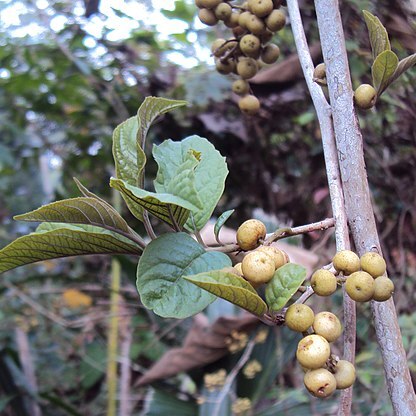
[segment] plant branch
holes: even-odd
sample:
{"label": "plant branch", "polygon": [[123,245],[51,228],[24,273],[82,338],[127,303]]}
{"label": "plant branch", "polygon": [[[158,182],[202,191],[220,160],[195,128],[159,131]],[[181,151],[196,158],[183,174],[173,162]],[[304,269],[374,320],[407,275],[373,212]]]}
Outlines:
{"label": "plant branch", "polygon": [[[350,244],[344,198],[340,174],[331,107],[327,101],[321,87],[315,82],[313,77],[314,67],[304,31],[298,3],[298,0],[288,0],[288,9],[299,58],[305,78],[316,112],[321,131],[322,141],[331,203],[335,224],[335,234],[337,251],[346,249],[350,249]],[[355,303],[349,297],[344,290],[343,302],[344,316],[344,359],[354,363],[355,359],[356,324],[356,316]],[[342,391],[338,415],[350,415],[352,399],[352,387]]]}
{"label": "plant branch", "polygon": [[[342,23],[337,0],[315,0],[315,6],[323,54],[326,65],[326,73],[332,111],[333,122],[337,147],[337,151],[348,222],[357,252],[361,255],[375,246],[381,251],[368,184],[364,158],[362,137],[354,107],[351,82]],[[416,414],[416,398],[407,364],[406,354],[404,350],[393,299],[385,302],[372,302],[372,309],[377,338],[382,354],[387,385],[395,414],[400,415]]]}

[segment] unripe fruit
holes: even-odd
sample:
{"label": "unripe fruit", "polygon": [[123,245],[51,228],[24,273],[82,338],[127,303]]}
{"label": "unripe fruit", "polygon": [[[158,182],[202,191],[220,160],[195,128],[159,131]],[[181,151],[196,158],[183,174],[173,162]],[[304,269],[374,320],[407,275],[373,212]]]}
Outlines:
{"label": "unripe fruit", "polygon": [[233,82],[232,87],[232,91],[237,94],[240,95],[245,95],[249,92],[250,88],[248,82],[244,80],[240,79]]}
{"label": "unripe fruit", "polygon": [[313,334],[314,335],[309,335],[304,338],[299,342],[296,354],[297,359],[301,366],[312,369],[316,369],[322,367],[326,362],[330,356],[330,347],[328,341],[323,337],[319,335]]}
{"label": "unripe fruit", "polygon": [[239,43],[239,46],[242,52],[247,56],[251,57],[256,58],[259,56],[260,52],[260,48],[261,46],[260,41],[258,37],[251,34],[247,34],[242,37]]}
{"label": "unripe fruit", "polygon": [[256,35],[260,35],[261,34],[265,31],[266,27],[266,26],[262,19],[252,14],[247,18],[246,22],[246,26],[249,31]]}
{"label": "unripe fruit", "polygon": [[268,245],[270,246],[262,246],[257,249],[257,251],[261,251],[264,252],[274,259],[275,267],[276,270],[285,264],[288,263],[287,254],[273,246]]}
{"label": "unripe fruit", "polygon": [[238,103],[240,110],[244,113],[248,115],[256,115],[260,108],[260,103],[258,99],[253,95],[247,95],[240,99]]}
{"label": "unripe fruit", "polygon": [[240,26],[245,29],[247,29],[247,23],[248,19],[253,15],[248,11],[245,11],[239,14],[239,21],[238,19],[239,26]]}
{"label": "unripe fruit", "polygon": [[243,251],[252,250],[258,247],[260,243],[260,240],[264,239],[266,235],[266,229],[265,225],[261,221],[254,219],[249,219],[240,225],[237,231],[237,243]]}
{"label": "unripe fruit", "polygon": [[280,30],[285,26],[286,20],[286,15],[281,10],[277,10],[275,9],[269,14],[265,20],[266,27],[272,32],[276,32]]}
{"label": "unripe fruit", "polygon": [[238,76],[239,74],[242,79],[249,79],[255,76],[258,70],[258,68],[257,63],[255,59],[246,57],[243,57],[238,60],[237,66],[237,70]]}
{"label": "unripe fruit", "polygon": [[206,8],[199,9],[198,16],[201,22],[209,26],[213,26],[217,24],[218,20],[213,11]]}
{"label": "unripe fruit", "polygon": [[362,84],[354,91],[354,101],[358,108],[365,110],[372,108],[375,104],[377,96],[377,92],[371,85],[367,84]]}
{"label": "unripe fruit", "polygon": [[233,46],[233,43],[229,42],[230,43],[226,43],[226,40],[222,38],[217,38],[212,44],[211,48],[211,52],[212,52],[214,56],[219,57],[222,55]]}
{"label": "unripe fruit", "polygon": [[315,68],[313,74],[313,78],[315,79],[322,80],[326,78],[326,67],[325,63],[319,63]]}
{"label": "unripe fruit", "polygon": [[227,3],[222,2],[217,6],[216,7],[214,11],[215,12],[215,16],[220,20],[224,21],[230,18],[232,13],[232,9],[230,5]]}
{"label": "unripe fruit", "polygon": [[369,301],[373,297],[375,289],[375,284],[374,280],[372,276],[366,272],[362,271],[358,271],[353,273],[348,277],[346,281],[345,286],[346,291],[350,297],[354,300],[358,302],[364,302]]}
{"label": "unripe fruit", "polygon": [[334,369],[335,370],[334,375],[336,382],[336,389],[344,389],[348,388],[353,385],[356,378],[356,374],[354,365],[348,361],[344,360],[340,360],[337,364]]}
{"label": "unripe fruit", "polygon": [[285,323],[287,327],[294,331],[299,332],[305,332],[312,324],[314,320],[314,313],[312,309],[308,306],[304,304],[292,304],[287,310],[285,316]]}
{"label": "unripe fruit", "polygon": [[215,63],[217,71],[221,74],[228,74],[234,71],[236,67],[235,62],[234,60],[229,59],[224,61],[221,59],[216,59]]}
{"label": "unripe fruit", "polygon": [[333,393],[336,388],[336,380],[333,374],[324,368],[320,368],[315,370],[307,372],[304,376],[304,384],[307,389],[310,393],[316,397],[321,398],[325,398],[329,396]]}
{"label": "unripe fruit", "polygon": [[374,280],[375,286],[373,297],[373,300],[380,302],[382,302],[388,300],[392,295],[394,291],[394,284],[392,280],[386,276],[381,276],[377,278]]}
{"label": "unripe fruit", "polygon": [[243,276],[242,267],[242,263],[240,262],[236,264],[235,263],[234,268],[237,272],[239,274],[242,276]]}
{"label": "unripe fruit", "polygon": [[333,342],[338,339],[342,332],[342,327],[340,322],[337,316],[330,312],[320,312],[314,317],[313,327],[315,334],[323,336],[328,342]]}
{"label": "unripe fruit", "polygon": [[259,35],[260,40],[262,44],[266,44],[273,38],[274,34],[274,33],[267,29],[263,32],[263,33]]}
{"label": "unripe fruit", "polygon": [[312,274],[311,281],[311,285],[315,293],[320,296],[330,296],[336,291],[337,287],[337,280],[334,274],[328,270],[324,269],[319,269]]}
{"label": "unripe fruit", "polygon": [[264,63],[268,64],[272,64],[276,62],[280,55],[280,49],[277,45],[273,44],[267,44],[263,49],[261,53],[261,58]]}
{"label": "unripe fruit", "polygon": [[361,269],[372,275],[375,279],[376,278],[383,275],[386,271],[386,263],[383,257],[379,254],[375,252],[368,252],[363,254],[360,259]]}
{"label": "unripe fruit", "polygon": [[260,284],[269,282],[272,278],[275,272],[274,261],[270,256],[263,252],[254,251],[247,254],[244,258],[242,262],[242,268],[243,274],[246,279],[252,283],[256,284]]}
{"label": "unripe fruit", "polygon": [[208,9],[212,9],[219,5],[221,2],[222,4],[222,0],[198,0],[197,5],[199,7],[207,8]]}
{"label": "unripe fruit", "polygon": [[271,0],[249,0],[248,3],[249,10],[258,17],[264,17],[268,15],[272,12],[273,8],[273,1]]}
{"label": "unripe fruit", "polygon": [[224,20],[224,24],[228,27],[230,28],[234,28],[238,26],[239,24],[239,15],[242,13],[238,11],[239,12],[232,12],[232,13],[228,19]]}
{"label": "unripe fruit", "polygon": [[360,260],[357,254],[349,250],[343,250],[338,252],[337,252],[333,259],[333,266],[338,272],[342,272],[346,275],[348,275],[359,270],[360,270]]}

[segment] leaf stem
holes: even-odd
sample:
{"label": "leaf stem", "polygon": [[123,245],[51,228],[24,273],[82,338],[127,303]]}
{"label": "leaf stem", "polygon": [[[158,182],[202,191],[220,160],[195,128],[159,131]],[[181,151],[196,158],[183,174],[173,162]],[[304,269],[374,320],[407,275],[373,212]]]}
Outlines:
{"label": "leaf stem", "polygon": [[149,237],[153,240],[157,238],[150,221],[149,215],[147,210],[143,210],[143,223],[147,233]]}

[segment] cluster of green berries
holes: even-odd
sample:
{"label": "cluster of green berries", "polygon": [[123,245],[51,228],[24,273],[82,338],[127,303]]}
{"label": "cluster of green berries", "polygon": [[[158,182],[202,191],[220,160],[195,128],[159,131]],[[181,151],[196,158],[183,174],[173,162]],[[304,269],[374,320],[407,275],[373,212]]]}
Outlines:
{"label": "cluster of green berries", "polygon": [[214,26],[220,21],[232,30],[234,36],[227,40],[220,38],[214,41],[211,49],[214,56],[217,71],[222,74],[236,74],[239,78],[232,85],[233,92],[240,96],[239,107],[245,114],[252,115],[257,113],[260,108],[260,102],[250,91],[250,87],[247,80],[255,76],[260,68],[265,64],[271,64],[277,61],[281,51],[278,46],[270,42],[274,34],[284,28],[286,21],[286,14],[281,10],[282,0],[250,0],[240,3],[227,0],[195,0],[195,4],[199,8],[198,17],[205,25]]}
{"label": "cluster of green berries", "polygon": [[[364,302],[372,300],[381,302],[390,299],[394,290],[394,284],[391,279],[385,276],[386,268],[386,263],[382,256],[375,252],[367,252],[360,257],[355,253],[349,250],[338,251],[334,257],[332,262],[335,269],[339,274],[342,274],[345,280],[345,290],[352,299],[358,302]],[[321,296],[330,296],[336,291],[338,280],[334,273],[325,269],[320,269],[315,271],[311,278],[311,285],[315,293]]]}
{"label": "cluster of green berries", "polygon": [[342,332],[342,326],[337,316],[330,312],[324,311],[315,315],[312,309],[308,305],[295,303],[288,308],[285,315],[285,323],[290,329],[305,334],[298,344],[296,355],[298,361],[305,372],[304,379],[305,386],[310,393],[317,397],[322,398],[328,397],[337,389],[344,389],[349,387],[355,382],[355,368],[353,364],[345,360],[341,360],[331,355],[330,343],[336,341],[340,336]]}
{"label": "cluster of green berries", "polygon": [[250,219],[241,224],[237,231],[237,243],[243,251],[253,250],[245,256],[242,262],[235,265],[234,267],[238,273],[253,285],[257,289],[260,285],[268,283],[272,278],[276,270],[285,264],[289,262],[289,257],[284,251],[269,245],[261,245],[266,236],[266,228],[263,222],[255,219]]}

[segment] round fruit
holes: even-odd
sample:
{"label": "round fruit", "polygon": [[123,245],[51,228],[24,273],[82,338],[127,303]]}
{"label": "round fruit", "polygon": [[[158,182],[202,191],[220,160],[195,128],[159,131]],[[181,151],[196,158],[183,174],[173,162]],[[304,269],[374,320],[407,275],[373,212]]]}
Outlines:
{"label": "round fruit", "polygon": [[213,26],[217,24],[218,20],[213,11],[206,8],[199,9],[198,16],[201,22],[209,26]]}
{"label": "round fruit", "polygon": [[373,300],[380,302],[382,302],[388,300],[392,295],[394,291],[394,284],[392,280],[386,276],[381,276],[377,278],[374,280],[375,286],[373,297]]}
{"label": "round fruit", "polygon": [[333,266],[338,272],[342,272],[346,275],[348,275],[359,270],[360,270],[360,260],[357,254],[349,250],[343,250],[338,252],[337,252],[333,259]]}
{"label": "round fruit", "polygon": [[273,8],[273,1],[271,0],[248,0],[248,6],[250,11],[258,17],[264,17],[268,15],[272,12]]}
{"label": "round fruit", "polygon": [[334,375],[336,382],[336,389],[344,389],[348,388],[353,385],[356,377],[355,367],[351,362],[344,360],[339,360],[334,369]]}
{"label": "round fruit", "polygon": [[253,15],[248,11],[245,11],[239,14],[239,21],[238,19],[239,26],[245,29],[247,29],[247,23],[248,19]]}
{"label": "round fruit", "polygon": [[311,285],[315,293],[320,296],[330,296],[336,291],[337,287],[337,280],[334,274],[328,270],[324,269],[319,269],[312,274],[311,281]]}
{"label": "round fruit", "polygon": [[273,246],[268,245],[270,246],[262,246],[257,249],[257,251],[261,251],[266,253],[267,254],[271,257],[272,257],[275,263],[275,268],[276,270],[288,262],[287,258],[287,254]]}
{"label": "round fruit", "polygon": [[247,34],[242,37],[239,43],[239,46],[242,52],[247,56],[256,58],[259,56],[260,52],[260,39],[256,36],[251,34]]}
{"label": "round fruit", "polygon": [[236,67],[235,63],[236,62],[230,59],[222,61],[224,60],[221,59],[216,59],[216,63],[215,61],[217,71],[221,74],[228,74],[234,71]]}
{"label": "round fruit", "polygon": [[326,78],[326,67],[325,63],[319,63],[315,68],[313,74],[313,78],[315,79],[322,80]]}
{"label": "round fruit", "polygon": [[217,38],[212,44],[211,49],[212,54],[217,57],[219,57],[225,53],[231,46],[232,48],[232,44],[231,42],[227,43],[225,39],[221,38]]}
{"label": "round fruit", "polygon": [[383,275],[386,271],[386,263],[383,257],[379,254],[375,252],[367,252],[361,256],[360,261],[361,265],[361,269],[372,275],[375,279],[376,278]]}
{"label": "round fruit", "polygon": [[277,45],[273,44],[267,44],[263,49],[261,53],[261,58],[264,63],[268,64],[272,64],[276,62],[280,55],[280,49]]}
{"label": "round fruit", "polygon": [[209,9],[212,9],[216,7],[221,3],[222,3],[222,0],[198,0],[197,2],[197,6]]}
{"label": "round fruit", "polygon": [[234,28],[238,26],[239,24],[239,15],[242,13],[239,11],[235,12],[232,12],[232,13],[228,19],[224,20],[224,24],[228,27],[230,28]]}
{"label": "round fruit", "polygon": [[266,44],[267,43],[273,38],[274,34],[274,33],[267,29],[260,35],[259,36],[260,40],[262,44]]}
{"label": "round fruit", "polygon": [[249,79],[255,76],[258,70],[258,68],[256,60],[252,58],[247,57],[243,57],[238,60],[237,67],[237,73],[244,79]]}
{"label": "round fruit", "polygon": [[240,110],[244,113],[248,115],[256,115],[260,108],[260,103],[258,99],[253,95],[247,95],[240,99],[238,103]]}
{"label": "round fruit", "polygon": [[237,94],[240,95],[246,95],[249,91],[250,88],[248,82],[244,80],[240,79],[233,82],[232,87],[232,91]]}
{"label": "round fruit", "polygon": [[215,16],[220,20],[224,21],[229,19],[230,18],[232,13],[232,9],[230,5],[227,3],[222,2],[217,6],[216,7],[214,11],[215,12]]}
{"label": "round fruit", "polygon": [[353,273],[348,277],[346,281],[345,286],[346,291],[350,297],[354,300],[358,302],[364,302],[369,301],[373,297],[375,289],[375,282],[372,276],[366,272],[362,271],[358,271]]}
{"label": "round fruit", "polygon": [[254,251],[247,254],[244,258],[242,262],[242,268],[243,274],[246,279],[252,283],[259,284],[265,283],[269,282],[272,278],[275,272],[274,261],[269,255],[263,252]]}
{"label": "round fruit", "polygon": [[340,322],[337,316],[330,312],[321,312],[316,314],[312,325],[314,330],[315,334],[323,336],[328,342],[333,342],[338,339],[342,332],[342,327]]}
{"label": "round fruit", "polygon": [[239,274],[242,276],[243,276],[242,267],[242,263],[240,262],[236,264],[235,263],[234,268],[237,272]]}
{"label": "round fruit", "polygon": [[266,229],[265,225],[261,221],[254,219],[249,219],[240,225],[237,231],[237,243],[243,251],[252,250],[258,247],[260,243],[260,240],[264,239],[266,235]]}
{"label": "round fruit", "polygon": [[312,309],[308,306],[304,304],[292,304],[287,310],[285,316],[285,322],[288,328],[294,331],[299,332],[305,332],[312,324],[314,320],[314,313]]}
{"label": "round fruit", "polygon": [[324,368],[320,368],[315,370],[305,373],[304,378],[304,382],[305,386],[310,393],[315,396],[319,398],[324,398],[329,396],[333,393],[336,388],[336,380],[333,374]]}
{"label": "round fruit", "polygon": [[314,334],[304,337],[299,343],[297,349],[296,355],[297,359],[301,366],[311,369],[316,369],[322,367],[326,362],[330,356],[330,347],[328,341],[323,337],[319,335]]}
{"label": "round fruit", "polygon": [[265,31],[266,27],[264,21],[260,18],[252,14],[250,14],[246,21],[246,28],[251,32],[256,35],[260,35],[261,34]]}
{"label": "round fruit", "polygon": [[376,90],[371,85],[367,84],[362,84],[354,91],[354,101],[358,108],[365,110],[372,108],[375,104],[377,96]]}
{"label": "round fruit", "polygon": [[272,32],[276,32],[280,30],[285,26],[286,20],[286,15],[282,11],[278,10],[275,9],[269,14],[265,20],[266,27]]}

